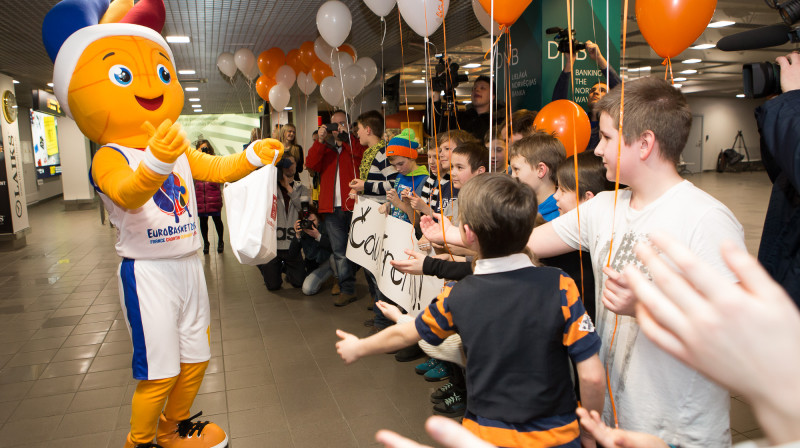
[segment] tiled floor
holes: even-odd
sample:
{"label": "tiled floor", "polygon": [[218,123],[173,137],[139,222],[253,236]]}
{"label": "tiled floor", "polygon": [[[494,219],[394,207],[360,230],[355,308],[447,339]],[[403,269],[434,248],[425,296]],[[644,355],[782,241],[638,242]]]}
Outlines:
{"label": "tiled floor", "polygon": [[[427,395],[438,385],[425,382],[413,372],[413,363],[399,364],[389,355],[371,357],[346,368],[336,355],[334,347],[336,327],[366,336],[362,322],[370,316],[364,299],[339,310],[328,293],[306,298],[296,290],[285,289],[278,294],[268,293],[256,268],[240,265],[229,252],[204,256],[212,313],[212,359],[195,407],[230,433],[233,447],[337,447],[373,446],[376,429],[389,428],[429,443],[422,426],[432,408]],[[98,210],[65,212],[59,198],[29,208],[31,229],[27,247],[13,252],[0,252],[0,448],[15,446],[121,447],[129,426],[130,401],[136,383],[130,377],[131,345],[119,305],[116,275],[119,260],[114,251],[115,230],[101,225]],[[692,180],[727,204],[745,226],[749,251],[756,252],[770,187],[765,173],[715,174],[692,175]],[[731,415],[735,441],[760,436],[759,428],[745,402],[733,398]],[[360,273],[359,294],[368,295]]]}

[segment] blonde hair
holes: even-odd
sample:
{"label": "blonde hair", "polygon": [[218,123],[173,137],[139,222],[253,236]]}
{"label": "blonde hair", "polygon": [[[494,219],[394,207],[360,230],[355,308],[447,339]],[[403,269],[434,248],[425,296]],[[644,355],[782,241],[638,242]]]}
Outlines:
{"label": "blonde hair", "polygon": [[[278,140],[283,144],[285,148],[285,152],[292,155],[296,161],[300,160],[300,148],[297,144],[296,129],[295,125],[289,123],[282,126],[279,132],[278,136]],[[288,127],[295,131],[295,139],[290,143],[287,139],[285,135]]]}

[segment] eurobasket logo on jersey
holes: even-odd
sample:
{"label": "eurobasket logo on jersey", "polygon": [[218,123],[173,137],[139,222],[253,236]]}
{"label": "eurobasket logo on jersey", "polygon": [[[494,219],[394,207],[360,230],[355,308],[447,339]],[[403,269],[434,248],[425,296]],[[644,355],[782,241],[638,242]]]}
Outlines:
{"label": "eurobasket logo on jersey", "polygon": [[189,191],[183,178],[174,172],[169,175],[158,191],[154,194],[153,199],[155,203],[162,212],[174,216],[175,222],[179,223],[179,217],[185,212],[192,216],[187,207],[189,203]]}

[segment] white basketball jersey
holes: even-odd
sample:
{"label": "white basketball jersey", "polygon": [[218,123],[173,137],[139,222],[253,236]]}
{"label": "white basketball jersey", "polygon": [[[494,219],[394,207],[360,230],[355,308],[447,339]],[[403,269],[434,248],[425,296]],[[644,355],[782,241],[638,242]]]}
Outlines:
{"label": "white basketball jersey", "polygon": [[[196,217],[197,209],[193,180],[188,160],[185,155],[181,155],[177,160],[170,175],[157,192],[140,208],[131,210],[120,207],[100,190],[100,196],[110,216],[110,220],[117,229],[117,237],[116,250],[119,256],[132,259],[152,259],[181,258],[195,253],[200,247],[200,238],[197,231]],[[118,151],[126,158],[131,169],[135,171],[145,158],[145,151],[111,144],[105,145]]]}

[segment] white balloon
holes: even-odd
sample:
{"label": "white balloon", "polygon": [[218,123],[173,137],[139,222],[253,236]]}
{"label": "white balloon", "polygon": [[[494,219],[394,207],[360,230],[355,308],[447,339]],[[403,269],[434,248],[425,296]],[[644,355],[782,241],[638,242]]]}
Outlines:
{"label": "white balloon", "polygon": [[428,37],[436,31],[441,25],[449,7],[450,0],[398,0],[398,7],[401,15],[407,24],[418,34],[423,37]]}
{"label": "white balloon", "polygon": [[396,4],[397,0],[364,0],[365,4],[377,15],[381,17],[384,17],[389,14]]}
{"label": "white balloon", "polygon": [[255,57],[253,53],[250,49],[245,48],[241,48],[235,52],[234,57],[235,64],[238,69],[245,75],[251,74],[256,63]]}
{"label": "white balloon", "polygon": [[344,92],[347,98],[353,98],[359,94],[363,89],[366,83],[366,75],[363,68],[357,65],[352,65],[343,71],[342,81],[344,86]]}
{"label": "white balloon", "polygon": [[256,65],[254,65],[250,73],[245,75],[250,81],[252,81],[258,78],[261,74],[258,68],[256,63]]}
{"label": "white balloon", "polygon": [[330,46],[336,48],[343,44],[351,30],[352,22],[352,16],[350,10],[345,4],[338,0],[329,0],[320,7],[317,14],[316,19],[317,28],[321,35]]}
{"label": "white balloon", "polygon": [[233,54],[228,52],[224,52],[218,56],[217,65],[220,71],[224,74],[229,77],[233,77],[235,74],[237,69],[234,58]]}
{"label": "white balloon", "polygon": [[343,99],[342,88],[341,81],[333,76],[329,76],[324,79],[320,85],[320,92],[323,98],[327,102],[331,105],[334,106],[338,105]]}
{"label": "white balloon", "polygon": [[330,65],[334,75],[338,78],[342,77],[344,70],[354,64],[352,57],[348,53],[342,52],[335,50],[330,60]]}
{"label": "white balloon", "polygon": [[316,89],[317,85],[313,78],[310,74],[306,74],[305,72],[301,72],[297,77],[297,82],[298,86],[302,92],[306,95],[310,95]]}
{"label": "white balloon", "polygon": [[377,67],[375,61],[368,57],[362,57],[355,63],[365,71],[366,79],[365,85],[369,85],[375,78],[377,74]]}
{"label": "white balloon", "polygon": [[330,64],[331,55],[333,48],[326,42],[322,36],[319,36],[314,43],[314,50],[317,57],[322,61],[328,61],[329,66]]}
{"label": "white balloon", "polygon": [[[485,11],[478,0],[472,0],[472,7],[475,15],[477,19],[481,25],[486,31],[491,33],[490,25],[491,19],[490,14]],[[494,21],[494,35],[500,35],[500,27],[498,23]]]}
{"label": "white balloon", "polygon": [[287,87],[281,84],[277,84],[271,88],[269,92],[269,101],[272,106],[275,110],[280,111],[284,110],[284,108],[288,106],[290,99],[290,93]]}
{"label": "white balloon", "polygon": [[287,65],[282,65],[277,71],[274,78],[277,83],[283,85],[289,90],[295,83],[296,77],[295,73],[291,66]]}

